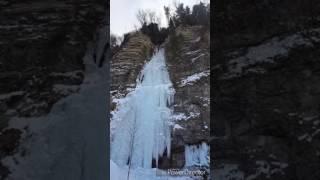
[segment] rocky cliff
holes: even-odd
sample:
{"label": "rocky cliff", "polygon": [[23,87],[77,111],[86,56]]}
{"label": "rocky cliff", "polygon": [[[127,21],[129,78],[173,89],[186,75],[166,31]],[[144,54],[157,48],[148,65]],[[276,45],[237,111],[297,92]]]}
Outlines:
{"label": "rocky cliff", "polygon": [[[107,38],[106,10],[108,5],[105,1],[57,1],[53,0],[39,1],[26,1],[22,2],[4,0],[0,2],[0,122],[0,159],[6,156],[14,154],[22,140],[20,140],[21,136],[28,129],[10,129],[6,128],[11,118],[18,117],[22,118],[44,116],[48,114],[52,106],[62,98],[78,91],[84,77],[83,73],[84,69],[83,58],[88,47],[92,49],[94,61],[99,62],[103,61],[103,57],[107,47],[106,41],[100,43],[99,39]],[[0,165],[0,179],[4,179],[11,171],[5,167]]]}
{"label": "rocky cliff", "polygon": [[[188,26],[186,27],[178,27],[166,40],[161,46],[165,49],[166,62],[171,80],[175,90],[174,103],[172,106],[173,111],[172,124],[172,141],[171,154],[170,158],[160,158],[158,166],[160,169],[175,168],[182,168],[186,165],[185,154],[185,146],[200,145],[208,142],[210,127],[210,74],[209,70],[210,66],[210,56],[209,52],[210,46],[210,36],[208,28],[200,26]],[[112,57],[111,70],[112,81],[111,85],[112,109],[116,108],[118,100],[123,97],[135,87],[137,78],[145,63],[150,60],[152,53],[157,47],[151,42],[149,37],[144,35],[139,32],[135,32],[130,34],[128,39],[120,50]]]}
{"label": "rocky cliff", "polygon": [[173,107],[174,111],[174,123],[172,135],[172,153],[171,166],[182,168],[185,162],[184,151],[184,145],[197,145],[203,142],[207,142],[210,134],[210,52],[210,35],[209,31],[206,27],[198,26],[188,26],[184,27],[180,26],[175,30],[174,34],[170,34],[165,44],[166,50],[168,70],[175,90],[174,103]]}
{"label": "rocky cliff", "polygon": [[320,35],[319,11],[315,11],[320,5],[317,1],[259,1],[254,2],[245,0],[234,2],[229,1],[217,3],[214,10],[214,27],[215,37],[213,41],[213,97],[213,120],[211,126],[213,130],[212,148],[216,149],[212,152],[213,166],[213,178],[220,179],[275,179],[315,180],[319,178],[319,136],[320,129],[319,125],[320,79],[319,49]]}
{"label": "rocky cliff", "polygon": [[[111,81],[111,98],[116,99],[123,97],[131,90],[136,86],[136,80],[144,64],[151,58],[154,48],[154,46],[149,38],[145,35],[140,32],[136,32],[128,35],[128,40],[123,44],[121,48],[111,59],[110,69]],[[111,110],[114,110],[116,103],[113,101],[111,101]]]}

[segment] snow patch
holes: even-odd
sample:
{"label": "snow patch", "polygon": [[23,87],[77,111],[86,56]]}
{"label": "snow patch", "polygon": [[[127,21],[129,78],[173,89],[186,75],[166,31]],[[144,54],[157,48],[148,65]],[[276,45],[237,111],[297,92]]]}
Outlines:
{"label": "snow patch", "polygon": [[[320,40],[319,38],[309,38],[304,36],[303,33],[300,32],[283,38],[276,37],[260,45],[253,47],[247,48],[247,53],[243,56],[230,60],[229,65],[229,73],[223,78],[230,78],[237,77],[244,73],[249,66],[255,65],[263,63],[275,63],[274,59],[277,57],[284,57],[288,55],[290,49],[296,48],[300,46],[305,46],[309,47],[314,45],[314,42],[319,42]],[[251,67],[251,72],[262,73],[265,71],[259,67],[253,71]],[[315,29],[310,31],[319,33],[320,29]],[[229,54],[232,55],[237,53],[233,52]]]}
{"label": "snow patch", "polygon": [[173,128],[174,130],[179,129],[186,129],[184,128],[178,124],[175,124]]}
{"label": "snow patch", "polygon": [[210,75],[210,71],[208,70],[203,72],[197,73],[192,75],[187,77],[188,78],[182,79],[182,80],[179,86],[180,87],[182,87],[188,85],[192,85],[197,81],[204,77],[206,77]]}
{"label": "snow patch", "polygon": [[17,91],[13,92],[5,94],[0,94],[0,101],[6,100],[11,98],[15,96],[21,96],[25,94],[25,92],[23,91]]}
{"label": "snow patch", "polygon": [[191,61],[193,64],[196,60],[205,55],[206,54],[201,53],[203,54],[198,55],[198,56],[191,59]]}
{"label": "snow patch", "polygon": [[239,168],[237,164],[225,164],[221,167],[213,170],[214,177],[218,180],[244,180],[245,178],[244,172],[242,172]]}
{"label": "snow patch", "polygon": [[202,50],[200,49],[192,51],[185,53],[188,55],[192,55],[200,52]]}
{"label": "snow patch", "polygon": [[79,90],[80,87],[77,85],[68,85],[60,84],[56,84],[54,85],[53,86],[53,91],[60,94],[67,95],[68,95]]}
{"label": "snow patch", "polygon": [[187,116],[183,113],[178,113],[180,114],[175,114],[171,116],[172,120],[174,121],[185,120],[187,119]]}
{"label": "snow patch", "polygon": [[194,43],[199,42],[201,39],[201,37],[198,37],[194,40],[190,42]]}
{"label": "snow patch", "polygon": [[201,114],[199,113],[190,112],[188,116],[183,113],[180,113],[174,114],[171,116],[171,120],[174,121],[186,120],[197,117]]}
{"label": "snow patch", "polygon": [[78,71],[64,72],[53,72],[49,75],[56,77],[63,77],[76,79],[77,78],[81,78],[80,74],[81,74],[84,72],[79,70]]}
{"label": "snow patch", "polygon": [[263,175],[267,177],[268,178],[272,178],[270,177],[274,174],[284,174],[284,172],[283,170],[288,167],[288,164],[283,162],[271,161],[273,162],[262,161],[256,161],[256,165],[258,166],[255,173],[251,175],[250,175],[245,179],[248,180],[256,180],[259,176]]}

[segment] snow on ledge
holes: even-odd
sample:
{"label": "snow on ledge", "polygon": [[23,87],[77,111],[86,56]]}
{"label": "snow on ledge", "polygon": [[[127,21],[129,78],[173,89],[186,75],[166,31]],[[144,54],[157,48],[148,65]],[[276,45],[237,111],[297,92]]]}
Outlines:
{"label": "snow on ledge", "polygon": [[262,175],[269,179],[275,174],[284,174],[284,169],[288,167],[288,164],[284,162],[280,162],[276,161],[268,162],[263,160],[259,160],[254,163],[258,166],[256,171],[255,174],[248,175],[246,179],[249,180],[254,180],[258,178],[258,177]]}
{"label": "snow on ledge", "polygon": [[78,91],[80,88],[80,86],[78,85],[71,85],[59,84],[55,84],[53,87],[53,91],[57,93],[64,94],[62,95],[67,95],[74,92]]}
{"label": "snow on ledge", "polygon": [[178,124],[175,124],[173,128],[173,130],[180,129],[186,129],[184,128]]}
{"label": "snow on ledge", "polygon": [[[287,57],[291,49],[296,48],[300,46],[311,47],[315,45],[313,43],[320,42],[320,38],[315,35],[306,38],[302,32],[298,32],[298,33],[286,36],[282,38],[278,37],[275,37],[257,46],[249,47],[246,54],[242,56],[231,59],[229,63],[229,73],[225,75],[223,79],[227,79],[241,76],[244,73],[248,72],[249,70],[245,70],[250,66],[255,65],[263,63],[274,63],[275,58],[280,57]],[[264,73],[264,70],[258,67],[250,70],[257,73]],[[320,29],[311,29],[310,33],[320,34]],[[236,51],[230,53],[230,55],[238,53]]]}
{"label": "snow on ledge", "polygon": [[183,113],[175,114],[171,116],[172,120],[175,121],[183,120],[187,120],[191,118],[197,117],[201,114],[199,113],[195,113],[191,112],[190,111],[189,116],[187,116]]}
{"label": "snow on ledge", "polygon": [[198,37],[194,40],[190,42],[194,43],[199,42],[201,39],[201,37]]}
{"label": "snow on ledge", "polygon": [[201,52],[202,49],[197,49],[199,50],[190,51],[185,54],[187,55],[191,55]]}
{"label": "snow on ledge", "polygon": [[198,59],[201,57],[207,55],[203,53],[202,53],[196,57],[192,58],[191,61],[193,63]]}
{"label": "snow on ledge", "polygon": [[54,72],[50,73],[51,76],[58,77],[66,77],[77,79],[75,78],[79,78],[82,76],[79,74],[83,74],[83,71],[77,70],[76,71],[66,72]]}
{"label": "snow on ledge", "polygon": [[179,87],[183,87],[187,85],[192,85],[197,81],[201,79],[202,77],[206,77],[210,75],[210,71],[208,70],[206,70],[206,71],[194,74],[190,76],[189,76],[181,81]]}
{"label": "snow on ledge", "polygon": [[17,96],[21,96],[26,92],[22,91],[17,91],[13,92],[5,94],[0,94],[0,101],[4,100],[9,99],[12,97]]}

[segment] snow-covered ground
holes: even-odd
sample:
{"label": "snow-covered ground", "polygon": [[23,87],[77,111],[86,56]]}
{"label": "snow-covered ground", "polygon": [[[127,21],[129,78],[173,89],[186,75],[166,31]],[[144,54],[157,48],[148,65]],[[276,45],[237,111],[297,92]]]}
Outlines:
{"label": "snow-covered ground", "polygon": [[179,175],[173,176],[175,175],[169,175],[169,173],[163,170],[160,170],[156,168],[142,168],[130,169],[130,173],[128,173],[129,169],[128,166],[126,166],[120,167],[111,160],[110,163],[110,169],[111,175],[110,173],[111,180],[161,180],[201,180],[201,177],[191,176],[183,176]]}

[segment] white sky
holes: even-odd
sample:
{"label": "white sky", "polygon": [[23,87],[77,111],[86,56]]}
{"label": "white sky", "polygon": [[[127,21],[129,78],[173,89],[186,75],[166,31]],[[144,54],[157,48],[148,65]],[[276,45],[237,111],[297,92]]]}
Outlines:
{"label": "white sky", "polygon": [[125,33],[129,32],[135,29],[135,25],[140,26],[137,20],[136,15],[139,9],[150,10],[154,11],[158,14],[156,15],[161,17],[162,26],[166,26],[167,23],[166,20],[163,7],[168,5],[172,8],[174,8],[174,3],[175,1],[183,3],[186,7],[187,4],[190,8],[194,4],[198,3],[202,0],[110,0],[110,25],[111,33],[121,36]]}

